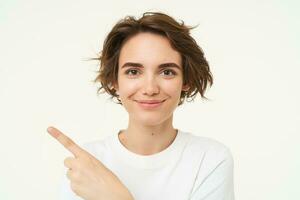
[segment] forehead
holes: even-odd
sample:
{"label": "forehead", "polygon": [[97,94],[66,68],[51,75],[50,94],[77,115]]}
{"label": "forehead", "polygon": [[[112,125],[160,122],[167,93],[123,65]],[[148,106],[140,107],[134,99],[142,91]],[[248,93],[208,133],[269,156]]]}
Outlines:
{"label": "forehead", "polygon": [[152,65],[158,65],[162,63],[169,62],[173,62],[181,66],[181,56],[179,52],[173,49],[169,41],[166,37],[157,34],[151,33],[139,33],[127,40],[123,46],[122,46],[119,58],[119,65],[125,62],[138,62],[147,65],[147,64]]}

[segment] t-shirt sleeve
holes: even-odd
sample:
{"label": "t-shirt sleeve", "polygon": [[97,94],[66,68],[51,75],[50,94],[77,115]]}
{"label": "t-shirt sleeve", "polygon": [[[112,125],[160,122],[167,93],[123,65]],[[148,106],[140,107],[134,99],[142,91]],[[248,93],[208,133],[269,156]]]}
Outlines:
{"label": "t-shirt sleeve", "polygon": [[190,200],[234,200],[234,184],[233,177],[233,158],[231,153],[229,149],[226,149],[220,158],[207,173],[205,176],[197,178],[194,187]]}

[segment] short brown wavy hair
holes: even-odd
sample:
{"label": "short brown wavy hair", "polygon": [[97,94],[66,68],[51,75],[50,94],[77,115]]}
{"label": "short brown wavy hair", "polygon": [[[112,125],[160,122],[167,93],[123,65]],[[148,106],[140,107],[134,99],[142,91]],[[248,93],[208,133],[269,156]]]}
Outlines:
{"label": "short brown wavy hair", "polygon": [[[199,91],[202,98],[207,99],[204,95],[206,89],[208,85],[212,86],[213,82],[213,77],[210,71],[210,68],[202,50],[190,35],[190,30],[196,27],[186,26],[182,20],[180,24],[175,19],[164,13],[158,12],[144,12],[141,18],[137,19],[133,16],[126,16],[125,18],[118,21],[109,33],[104,41],[103,48],[97,57],[91,59],[100,61],[100,66],[97,72],[97,77],[92,81],[96,83],[100,82],[101,86],[98,88],[97,93],[101,93],[106,92],[111,95],[111,100],[115,97],[118,101],[117,103],[122,105],[119,96],[113,86],[118,82],[118,62],[121,49],[123,44],[130,38],[138,33],[147,32],[158,34],[167,38],[170,42],[172,47],[181,54],[183,71],[183,85],[188,85],[190,89],[181,92],[180,101],[178,106],[182,104],[184,100],[190,98],[192,102]],[[105,90],[101,92],[102,89]]]}

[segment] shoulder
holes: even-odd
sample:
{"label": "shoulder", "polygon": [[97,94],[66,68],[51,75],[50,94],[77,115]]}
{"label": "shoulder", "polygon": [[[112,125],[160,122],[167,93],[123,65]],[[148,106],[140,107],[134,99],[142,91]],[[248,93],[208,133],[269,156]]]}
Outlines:
{"label": "shoulder", "polygon": [[232,153],[229,147],[227,146],[223,143],[213,138],[206,137],[197,135],[193,133],[187,132],[184,133],[189,137],[188,147],[191,148],[194,153],[201,152],[203,152],[204,155],[203,160],[204,158],[206,162],[220,162],[226,159],[227,160],[232,161],[233,159]]}

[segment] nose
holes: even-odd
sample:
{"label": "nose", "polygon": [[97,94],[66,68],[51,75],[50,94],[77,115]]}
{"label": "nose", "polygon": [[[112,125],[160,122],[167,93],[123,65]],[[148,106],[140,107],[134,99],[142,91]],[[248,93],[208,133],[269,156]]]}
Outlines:
{"label": "nose", "polygon": [[156,82],[155,77],[152,76],[144,79],[146,80],[143,83],[143,94],[146,95],[153,96],[154,94],[158,94],[159,92],[159,87],[157,81]]}

